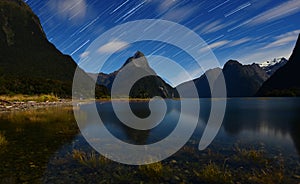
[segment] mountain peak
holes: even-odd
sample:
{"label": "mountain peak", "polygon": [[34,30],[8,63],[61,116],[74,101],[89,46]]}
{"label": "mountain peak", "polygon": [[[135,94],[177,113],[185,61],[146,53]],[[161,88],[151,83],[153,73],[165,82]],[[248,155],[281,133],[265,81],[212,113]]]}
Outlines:
{"label": "mountain peak", "polygon": [[300,54],[300,34],[299,34],[296,42],[295,47],[291,56],[289,59],[289,62],[293,61],[294,63],[295,61],[300,59],[299,52]]}
{"label": "mountain peak", "polygon": [[225,69],[226,68],[230,66],[241,66],[243,65],[236,60],[230,60],[226,62],[223,68]]}
{"label": "mountain peak", "polygon": [[275,58],[272,60],[271,61],[269,60],[259,63],[259,66],[263,68],[266,67],[268,67],[278,64],[278,63],[287,62],[287,59],[283,57],[279,58]]}
{"label": "mountain peak", "polygon": [[135,65],[139,65],[141,64],[145,66],[145,67],[149,67],[148,61],[147,60],[145,56],[141,51],[137,51],[133,56],[128,58],[124,64],[123,67],[130,63],[134,63]]}
{"label": "mountain peak", "polygon": [[266,71],[269,76],[273,75],[277,70],[285,65],[288,61],[288,60],[283,57],[281,58],[276,58],[270,61],[269,60],[261,63],[259,65],[262,69]]}
{"label": "mountain peak", "polygon": [[123,95],[129,95],[123,93],[121,89],[123,89],[130,83],[131,77],[135,78],[136,77],[140,77],[140,74],[146,74],[146,76],[141,78],[137,81],[134,84],[131,88],[129,96],[135,98],[151,98],[154,96],[160,96],[164,98],[170,98],[176,95],[178,96],[176,92],[170,85],[166,83],[163,79],[156,75],[155,71],[151,68],[145,56],[141,51],[137,51],[134,55],[128,58],[121,68],[114,72],[109,74],[105,74],[101,73],[98,76],[97,82],[98,84],[107,86],[111,91],[115,78],[118,76],[124,80],[116,90],[114,94]]}
{"label": "mountain peak", "polygon": [[145,57],[145,56],[141,51],[137,51],[134,55],[133,58],[137,59],[138,58]]}

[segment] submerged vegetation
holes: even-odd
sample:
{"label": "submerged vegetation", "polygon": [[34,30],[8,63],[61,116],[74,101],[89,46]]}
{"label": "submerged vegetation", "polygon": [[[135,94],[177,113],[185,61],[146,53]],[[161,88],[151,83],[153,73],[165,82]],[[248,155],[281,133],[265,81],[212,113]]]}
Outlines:
{"label": "submerged vegetation", "polygon": [[73,158],[78,161],[82,164],[88,167],[92,168],[96,168],[104,165],[109,163],[111,161],[105,157],[102,156],[97,154],[93,151],[91,153],[87,153],[79,150],[74,149],[72,153]]}

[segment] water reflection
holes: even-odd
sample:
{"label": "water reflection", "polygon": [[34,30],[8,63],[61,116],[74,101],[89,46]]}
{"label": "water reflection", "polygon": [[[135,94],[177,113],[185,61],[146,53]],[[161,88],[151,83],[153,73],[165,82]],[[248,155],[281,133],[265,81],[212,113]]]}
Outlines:
{"label": "water reflection", "polygon": [[[226,141],[227,145],[229,140],[233,143],[238,140],[244,140],[245,142],[255,140],[273,144],[280,145],[290,145],[293,141],[294,145],[288,149],[297,149],[300,154],[300,137],[298,133],[300,129],[298,122],[300,122],[300,98],[270,98],[266,99],[244,98],[240,99],[229,99],[228,102],[225,116],[221,130],[216,138],[220,141]],[[97,104],[99,114],[106,127],[113,135],[127,143],[141,145],[154,143],[161,140],[169,135],[174,129],[180,115],[180,101],[167,100],[168,109],[165,117],[161,123],[156,127],[150,130],[135,130],[121,123],[113,112],[111,103],[101,103]],[[201,137],[210,113],[211,99],[200,99],[201,109],[198,126],[192,138],[199,141]],[[140,117],[146,117],[149,115],[148,102],[138,102],[131,104],[133,112]],[[95,130],[95,127],[89,126],[86,130]],[[88,107],[83,107],[82,110],[85,110],[88,114]],[[190,123],[186,120],[186,127]],[[102,132],[94,132],[98,134]]]}
{"label": "water reflection", "polygon": [[[97,108],[100,116],[106,128],[115,136],[125,142],[132,144],[141,145],[155,143],[169,135],[175,127],[179,117],[180,105],[180,101],[175,101],[167,100],[167,105],[168,109],[166,115],[161,123],[157,126],[152,129],[148,130],[137,130],[129,127],[122,123],[116,116],[112,109],[112,104],[108,102],[109,103],[101,103],[97,104]],[[148,102],[131,102],[130,105],[134,114],[135,114],[142,118],[147,117],[150,113],[148,105]],[[88,113],[88,111],[85,112]]]}

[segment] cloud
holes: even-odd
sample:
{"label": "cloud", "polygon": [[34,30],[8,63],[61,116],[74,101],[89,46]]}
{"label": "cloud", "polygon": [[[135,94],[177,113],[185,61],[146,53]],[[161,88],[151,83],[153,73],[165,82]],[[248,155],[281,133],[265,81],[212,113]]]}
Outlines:
{"label": "cloud", "polygon": [[50,0],[52,1],[48,1],[48,7],[55,13],[60,16],[60,18],[72,20],[73,19],[79,19],[84,18],[87,12],[87,4],[86,0]]}
{"label": "cloud", "polygon": [[296,41],[298,36],[300,32],[300,30],[295,30],[278,36],[275,38],[275,41],[265,46],[263,49],[275,47],[283,46],[292,42],[295,42]]}
{"label": "cloud", "polygon": [[82,59],[87,58],[89,56],[90,52],[88,51],[84,52],[80,55],[81,60]]}
{"label": "cloud", "polygon": [[222,25],[220,20],[216,20],[218,21],[211,22],[205,25],[201,31],[201,33],[207,34],[208,33],[212,33],[220,30],[226,27],[228,25],[223,24]]}
{"label": "cloud", "polygon": [[280,19],[296,13],[300,11],[300,1],[298,0],[289,0],[277,6],[258,15],[253,18],[249,24],[250,25],[256,25]]}
{"label": "cloud", "polygon": [[231,42],[227,40],[223,40],[223,41],[214,42],[214,43],[208,45],[200,50],[200,52],[206,52],[210,49],[215,49],[223,46]]}
{"label": "cloud", "polygon": [[175,8],[171,10],[166,12],[161,18],[168,20],[175,21],[175,22],[179,22],[184,20],[188,18],[193,14],[196,12],[197,8],[194,6],[185,6],[181,7]]}
{"label": "cloud", "polygon": [[224,40],[222,41],[216,42],[209,45],[210,48],[213,49],[218,48],[225,45],[226,44],[230,42],[226,40]]}
{"label": "cloud", "polygon": [[196,12],[197,8],[196,6],[192,5],[184,5],[184,2],[179,0],[149,0],[147,1],[156,5],[156,10],[161,17],[160,18],[172,21],[179,22],[184,20],[188,18],[194,13]]}
{"label": "cloud", "polygon": [[99,53],[112,53],[117,52],[117,51],[122,49],[123,50],[129,46],[129,43],[122,41],[116,40],[114,40],[100,47],[98,50]]}
{"label": "cloud", "polygon": [[232,47],[243,44],[251,40],[251,38],[243,38],[238,40],[232,41],[228,44],[228,47]]}
{"label": "cloud", "polygon": [[159,0],[160,4],[158,8],[160,12],[166,11],[167,10],[171,7],[176,3],[176,0],[162,0],[164,1]]}

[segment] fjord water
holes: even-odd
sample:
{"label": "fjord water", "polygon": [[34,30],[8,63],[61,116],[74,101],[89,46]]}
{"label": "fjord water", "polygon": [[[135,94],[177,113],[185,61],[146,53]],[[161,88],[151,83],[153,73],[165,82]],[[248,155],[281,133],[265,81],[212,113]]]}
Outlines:
{"label": "fjord water", "polygon": [[[201,110],[197,127],[193,135],[184,148],[168,159],[162,162],[164,166],[181,174],[176,178],[185,178],[181,181],[191,182],[202,181],[194,178],[199,176],[194,174],[198,168],[211,162],[219,163],[233,169],[242,168],[247,172],[253,173],[252,169],[256,167],[256,161],[261,165],[259,158],[255,155],[255,151],[262,151],[268,165],[272,163],[269,159],[276,161],[284,160],[284,169],[283,173],[287,174],[288,181],[294,182],[299,179],[300,145],[300,98],[233,98],[227,100],[227,107],[222,127],[211,145],[205,151],[198,151],[198,145],[210,113],[211,99],[200,99]],[[105,179],[109,182],[127,180],[118,178],[124,175],[128,175],[128,180],[145,181],[144,175],[136,172],[137,168],[106,161],[105,166],[89,163],[87,159],[91,159],[97,154],[85,140],[78,129],[71,108],[57,107],[46,109],[41,109],[22,112],[4,113],[0,116],[0,131],[7,141],[7,145],[0,146],[0,177],[3,182],[39,182],[50,183],[99,181]],[[161,123],[153,129],[140,131],[128,127],[121,123],[115,115],[110,102],[98,102],[97,106],[99,114],[107,129],[119,139],[127,143],[140,145],[154,143],[168,136],[174,129],[180,114],[180,100],[166,100],[168,109],[165,117]],[[131,108],[138,117],[147,117],[150,113],[147,102],[131,102]],[[91,105],[85,104],[74,110],[81,111],[87,120],[86,113]],[[253,159],[246,163],[240,163],[238,158],[249,154],[252,159],[252,153],[254,153]],[[81,155],[79,163],[73,150],[79,150],[86,153],[86,158]],[[173,180],[167,176],[162,179],[166,182]],[[87,125],[86,130],[94,130],[93,126]],[[186,168],[184,172],[181,173],[181,168]],[[224,99],[213,99],[222,101]]]}
{"label": "fjord water", "polygon": [[[212,145],[213,146],[217,144],[220,148],[229,146],[236,143],[245,144],[255,147],[259,144],[263,144],[271,150],[279,149],[290,154],[297,155],[300,150],[300,98],[233,98],[227,100],[227,104],[226,111],[222,125],[219,132]],[[162,122],[157,126],[150,130],[137,130],[130,128],[125,125],[115,116],[111,103],[101,103],[97,104],[99,114],[107,129],[115,136],[119,139],[132,144],[150,144],[158,141],[169,135],[173,130],[177,124],[181,112],[180,105],[180,101],[174,100],[166,100],[168,108],[166,115]],[[200,99],[200,113],[198,125],[190,142],[199,142],[210,114],[211,103],[211,99]],[[150,113],[147,102],[132,102],[131,107],[136,116],[143,118],[147,117]],[[215,99],[214,100],[222,101],[225,99]],[[85,127],[88,129],[94,127]],[[186,122],[187,126],[189,122]]]}

